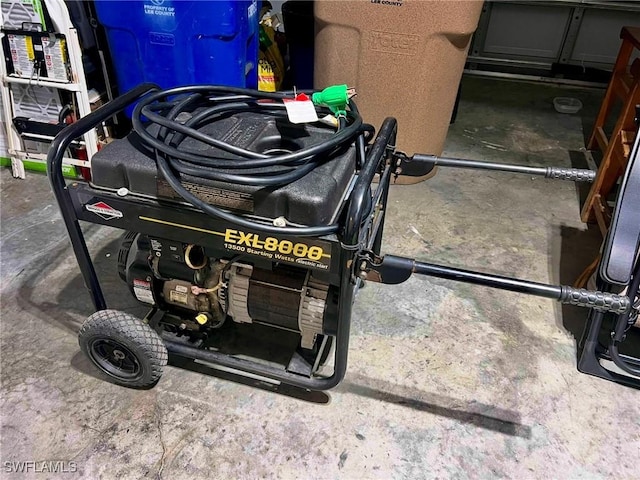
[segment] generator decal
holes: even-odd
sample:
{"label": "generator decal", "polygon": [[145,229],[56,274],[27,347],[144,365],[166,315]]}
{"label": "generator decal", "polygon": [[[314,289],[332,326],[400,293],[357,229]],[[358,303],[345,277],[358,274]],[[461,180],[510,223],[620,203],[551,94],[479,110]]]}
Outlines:
{"label": "generator decal", "polygon": [[324,242],[313,240],[311,244],[307,243],[308,239],[295,241],[268,236],[263,236],[259,234],[232,229],[226,229],[224,236],[224,246],[226,250],[265,257],[277,261],[284,261],[324,269],[329,269],[330,247]]}
{"label": "generator decal", "polygon": [[188,304],[188,288],[183,285],[176,285],[174,289],[169,291],[170,300],[171,302],[178,303],[186,305]]}
{"label": "generator decal", "polygon": [[[251,194],[240,192],[183,181],[181,183],[184,188],[199,199],[207,203],[217,206],[234,210],[252,213],[254,212],[254,202]],[[182,199],[169,184],[165,179],[157,178],[157,193],[159,197],[163,197],[179,199]]]}
{"label": "generator decal", "polygon": [[290,263],[309,268],[314,268],[322,270],[329,270],[331,265],[331,243],[313,238],[295,238],[289,239],[276,237],[253,232],[247,232],[240,230],[227,228],[224,232],[215,231],[144,216],[139,216],[140,220],[196,231],[213,235],[220,238],[220,247],[234,254],[243,254],[265,258],[270,260]]}
{"label": "generator decal", "polygon": [[151,247],[152,251],[154,252],[155,256],[159,257],[161,256],[162,246],[161,242],[155,239],[150,239]]}
{"label": "generator decal", "polygon": [[110,220],[116,218],[122,218],[123,216],[122,212],[113,208],[109,205],[101,201],[91,205],[87,204],[85,206],[86,210],[96,214],[105,220]]}
{"label": "generator decal", "polygon": [[146,280],[134,278],[133,281],[133,286],[134,294],[139,301],[149,304],[154,305],[155,303],[152,292],[150,279],[148,276]]}

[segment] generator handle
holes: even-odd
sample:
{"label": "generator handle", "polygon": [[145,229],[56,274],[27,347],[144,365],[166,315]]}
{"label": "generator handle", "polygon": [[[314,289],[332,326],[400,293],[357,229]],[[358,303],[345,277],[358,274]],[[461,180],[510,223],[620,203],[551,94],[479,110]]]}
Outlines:
{"label": "generator handle", "polygon": [[595,170],[559,167],[534,167],[525,165],[490,162],[467,159],[453,158],[422,154],[416,154],[410,157],[401,152],[396,152],[396,175],[415,176],[422,176],[431,172],[436,166],[469,169],[496,171],[524,174],[534,176],[540,176],[551,179],[590,183],[594,181],[597,173]]}
{"label": "generator handle", "polygon": [[551,285],[509,277],[467,270],[422,262],[413,259],[391,255],[376,257],[369,255],[362,255],[358,265],[360,278],[387,284],[398,284],[404,282],[413,274],[424,275],[478,285],[553,299],[563,303],[621,315],[630,312],[633,304],[627,295],[619,295],[608,292],[573,288],[565,285]]}
{"label": "generator handle", "polygon": [[93,112],[64,128],[55,138],[52,143],[47,156],[47,174],[73,247],[85,284],[90,293],[95,309],[100,310],[106,309],[106,303],[90,256],[78,220],[62,171],[64,153],[73,141],[118,113],[149,92],[159,89],[158,85],[150,83],[145,83],[138,86],[114,100],[107,103]]}
{"label": "generator handle", "polygon": [[[343,243],[356,248],[359,242],[360,227],[366,215],[366,200],[369,194],[369,190],[376,174],[380,172],[380,164],[385,158],[385,154],[393,153],[390,148],[395,142],[395,137],[397,130],[397,120],[392,117],[387,117],[383,122],[379,131],[367,155],[367,159],[363,168],[360,172],[352,193],[349,205],[344,235]],[[387,186],[381,185],[382,189]]]}

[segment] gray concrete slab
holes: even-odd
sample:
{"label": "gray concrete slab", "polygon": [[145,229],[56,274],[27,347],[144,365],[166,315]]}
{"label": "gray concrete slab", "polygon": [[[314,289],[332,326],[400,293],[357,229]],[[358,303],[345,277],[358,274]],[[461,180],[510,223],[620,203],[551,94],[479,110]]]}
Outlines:
{"label": "gray concrete slab", "polygon": [[[426,278],[414,278],[399,286],[366,285],[355,304],[349,370],[343,384],[328,393],[307,393],[288,388],[263,388],[202,366],[168,367],[158,385],[149,391],[131,390],[110,384],[80,353],[75,334],[91,307],[45,176],[30,173],[25,181],[13,180],[7,168],[0,172],[2,184],[1,311],[0,334],[1,478],[167,478],[380,478],[638,478],[637,460],[640,453],[640,397],[636,391],[580,374],[575,370],[576,340],[585,312],[560,307],[552,301]],[[392,188],[383,250],[430,261],[522,277],[542,282],[571,283],[598,248],[599,236],[579,222],[579,192],[573,185],[516,175],[441,169],[433,179],[417,185]],[[450,131],[446,150],[450,155],[532,165],[582,166],[584,137],[602,92],[467,78],[457,121]],[[114,273],[119,230],[87,225],[86,234],[111,307],[143,314]],[[76,473],[10,473],[11,461],[75,461]],[[552,109],[553,96],[577,95],[586,106],[580,115],[560,115]]]}

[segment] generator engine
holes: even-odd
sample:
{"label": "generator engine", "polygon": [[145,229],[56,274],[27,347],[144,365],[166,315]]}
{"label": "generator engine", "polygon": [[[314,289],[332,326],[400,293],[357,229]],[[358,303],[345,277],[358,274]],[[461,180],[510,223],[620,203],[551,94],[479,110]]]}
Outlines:
{"label": "generator engine", "polygon": [[330,313],[337,308],[336,290],[308,269],[276,263],[270,268],[261,268],[245,261],[226,260],[212,256],[201,246],[151,237],[128,231],[123,237],[118,256],[119,277],[126,282],[133,295],[141,302],[157,306],[171,314],[162,321],[169,330],[196,343],[206,340],[213,330],[221,327],[227,319],[240,323],[257,323],[301,334],[301,348],[312,350],[319,334],[336,334]]}

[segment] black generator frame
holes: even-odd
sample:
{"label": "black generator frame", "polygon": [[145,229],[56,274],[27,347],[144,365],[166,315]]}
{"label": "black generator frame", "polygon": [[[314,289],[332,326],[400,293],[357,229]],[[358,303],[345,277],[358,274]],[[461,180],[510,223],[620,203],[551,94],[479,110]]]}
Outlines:
{"label": "black generator frame", "polygon": [[[397,123],[394,118],[387,118],[370,146],[346,205],[346,213],[341,235],[321,239],[332,242],[333,253],[338,255],[339,295],[335,335],[334,373],[329,377],[305,376],[268,365],[209,350],[201,349],[163,338],[168,352],[187,358],[201,360],[310,390],[325,390],[336,386],[344,377],[346,371],[352,307],[357,290],[364,279],[390,284],[401,283],[415,273],[554,299],[560,302],[591,308],[578,366],[581,371],[640,389],[640,380],[604,368],[599,361],[602,357],[640,370],[640,359],[621,355],[601,345],[598,340],[605,312],[616,314],[616,332],[618,343],[623,340],[624,328],[634,309],[635,298],[611,293],[612,285],[599,278],[597,291],[588,291],[567,286],[551,285],[420,262],[412,259],[390,255],[381,256],[380,251],[388,193],[392,178],[400,174],[419,176],[438,165],[455,167],[506,171],[579,181],[596,176],[595,172],[559,169],[528,167],[419,155],[410,158],[395,150]],[[64,153],[73,140],[101,124],[144,96],[160,89],[156,84],[142,84],[67,127],[55,137],[47,158],[48,175],[66,227],[80,270],[96,311],[107,309],[103,293],[79,223],[80,220],[185,242],[185,229],[180,229],[178,238],[172,221],[142,224],[138,219],[142,216],[156,218],[187,214],[200,225],[213,225],[223,223],[184,203],[159,202],[155,199],[130,193],[123,197],[114,191],[98,188],[86,182],[65,180],[62,171]],[[88,213],[83,205],[94,200],[103,200],[123,213],[117,226]],[[206,228],[197,228],[189,232],[189,243],[206,245]],[[636,246],[632,285],[637,289],[640,282],[640,263]],[[371,184],[379,174],[378,186],[372,194]],[[636,177],[640,177],[640,165],[636,165]]]}

